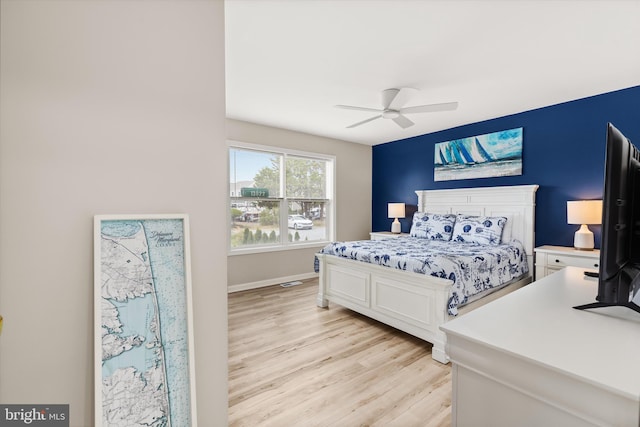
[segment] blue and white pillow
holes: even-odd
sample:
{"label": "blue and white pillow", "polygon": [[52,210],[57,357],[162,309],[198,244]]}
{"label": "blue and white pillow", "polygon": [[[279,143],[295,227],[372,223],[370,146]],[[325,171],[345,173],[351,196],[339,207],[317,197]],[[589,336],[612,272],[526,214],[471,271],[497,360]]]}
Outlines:
{"label": "blue and white pillow", "polygon": [[454,227],[456,216],[452,214],[438,214],[423,212],[415,212],[409,236],[433,240],[450,241]]}
{"label": "blue and white pillow", "polygon": [[497,245],[501,243],[502,233],[507,220],[505,217],[471,216],[457,215],[452,237],[452,241],[463,242],[485,244]]}

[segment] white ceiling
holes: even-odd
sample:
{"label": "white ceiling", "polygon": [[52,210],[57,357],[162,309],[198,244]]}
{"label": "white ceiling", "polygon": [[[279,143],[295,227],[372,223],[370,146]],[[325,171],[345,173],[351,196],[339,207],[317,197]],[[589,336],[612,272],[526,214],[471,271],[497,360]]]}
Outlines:
{"label": "white ceiling", "polygon": [[[476,0],[226,0],[226,95],[227,117],[240,120],[371,145],[402,139],[624,88],[640,85],[640,0],[494,1]],[[342,104],[381,108],[380,92],[386,88],[412,87],[419,90],[405,106],[458,101],[460,106],[454,111],[410,115],[416,125],[403,130],[391,120],[379,119],[352,129],[345,127],[371,117],[375,113],[338,109],[333,105]]]}

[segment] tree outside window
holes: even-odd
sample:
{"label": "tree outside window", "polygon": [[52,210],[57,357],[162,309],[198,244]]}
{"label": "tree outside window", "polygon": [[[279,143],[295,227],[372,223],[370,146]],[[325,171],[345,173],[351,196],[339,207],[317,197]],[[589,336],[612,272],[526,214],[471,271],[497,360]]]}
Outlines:
{"label": "tree outside window", "polygon": [[333,159],[281,152],[265,151],[240,147],[231,147],[229,151],[230,157],[231,249],[245,249],[249,247],[268,246],[283,246],[329,240],[330,235],[328,213],[333,177]]}

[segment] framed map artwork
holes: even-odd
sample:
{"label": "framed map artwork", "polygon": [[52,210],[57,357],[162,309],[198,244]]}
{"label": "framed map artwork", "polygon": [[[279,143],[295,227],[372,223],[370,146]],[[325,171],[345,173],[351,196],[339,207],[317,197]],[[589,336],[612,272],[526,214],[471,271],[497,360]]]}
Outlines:
{"label": "framed map artwork", "polygon": [[99,215],[94,218],[94,250],[95,394],[95,425],[99,427],[124,426],[166,427],[175,426],[197,426],[193,348],[188,215],[177,215],[113,216]]}

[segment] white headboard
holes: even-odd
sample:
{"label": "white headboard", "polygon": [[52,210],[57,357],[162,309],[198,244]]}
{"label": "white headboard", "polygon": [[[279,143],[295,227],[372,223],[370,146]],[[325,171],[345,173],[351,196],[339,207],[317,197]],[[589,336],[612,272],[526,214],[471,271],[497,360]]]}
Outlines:
{"label": "white headboard", "polygon": [[533,272],[533,257],[535,242],[535,195],[539,185],[523,185],[519,186],[483,187],[436,190],[420,190],[415,192],[418,197],[418,210],[423,212],[463,214],[485,216],[503,216],[509,218],[503,232],[502,242],[508,242],[515,238],[522,243],[529,258],[530,271]]}

